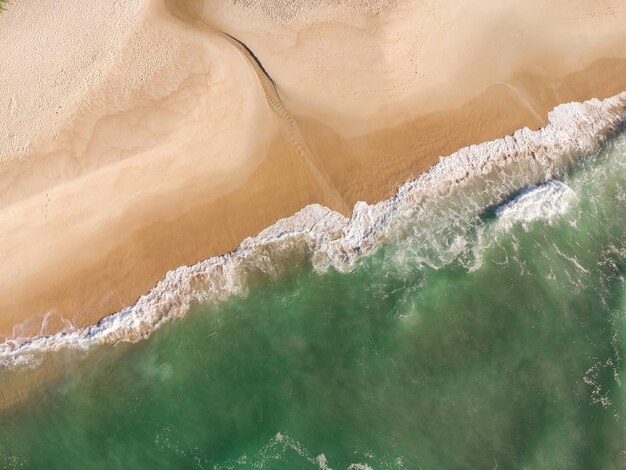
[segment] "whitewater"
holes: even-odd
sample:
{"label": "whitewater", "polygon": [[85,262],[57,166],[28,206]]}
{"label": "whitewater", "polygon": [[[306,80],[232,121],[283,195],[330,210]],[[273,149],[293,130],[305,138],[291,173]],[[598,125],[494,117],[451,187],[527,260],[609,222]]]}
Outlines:
{"label": "whitewater", "polygon": [[[344,273],[350,272],[359,259],[376,251],[379,247],[400,239],[423,221],[424,244],[430,246],[419,262],[436,269],[458,258],[467,245],[464,233],[487,208],[497,205],[496,216],[502,219],[505,228],[518,222],[528,223],[539,218],[550,219],[564,213],[574,195],[568,187],[556,180],[587,156],[598,150],[626,121],[626,92],[607,99],[559,105],[548,116],[548,125],[538,130],[520,129],[510,136],[465,148],[445,158],[427,172],[400,187],[392,198],[375,204],[357,203],[349,219],[321,205],[308,206],[291,217],[278,221],[255,237],[246,239],[233,252],[168,272],[164,279],[133,305],[106,317],[96,324],[82,329],[71,328],[66,331],[48,336],[10,338],[0,345],[0,367],[10,367],[36,363],[42,353],[63,349],[88,349],[91,345],[138,341],[148,337],[159,327],[170,320],[184,316],[194,303],[205,304],[245,293],[253,282],[255,272],[274,274],[281,272],[281,260],[295,256],[304,256],[317,272],[324,272],[331,268]],[[468,268],[475,271],[480,265],[481,259],[477,251]],[[446,230],[445,236],[440,236],[451,221],[459,228],[456,233]]]}

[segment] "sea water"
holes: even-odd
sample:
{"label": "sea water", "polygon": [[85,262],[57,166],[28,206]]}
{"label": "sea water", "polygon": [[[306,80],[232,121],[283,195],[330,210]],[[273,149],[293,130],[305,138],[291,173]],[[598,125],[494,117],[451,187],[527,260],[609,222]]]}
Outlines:
{"label": "sea water", "polygon": [[624,365],[626,322],[626,131],[620,134],[556,179],[522,189],[470,215],[448,202],[406,226],[401,235],[359,260],[347,274],[331,268],[321,273],[299,263],[262,278],[242,294],[217,303],[195,304],[185,318],[166,323],[144,342],[95,346],[86,351],[62,351],[30,369],[0,371],[3,387],[52,363],[58,371],[25,398],[0,412],[0,466],[7,468],[127,468],[408,469],[473,468],[621,469],[626,463]]}

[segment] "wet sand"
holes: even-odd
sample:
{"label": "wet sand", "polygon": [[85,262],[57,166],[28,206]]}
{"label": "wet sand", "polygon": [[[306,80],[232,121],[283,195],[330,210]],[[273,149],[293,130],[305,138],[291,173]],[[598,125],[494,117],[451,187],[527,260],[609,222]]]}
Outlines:
{"label": "wet sand", "polygon": [[[245,238],[315,201],[348,215],[357,200],[373,202],[391,195],[397,186],[461,147],[506,135],[523,126],[537,128],[546,122],[547,112],[560,103],[612,96],[626,89],[626,11],[619,2],[553,2],[550,7],[525,2],[524,7],[498,2],[469,13],[463,1],[454,7],[420,2],[324,2],[314,9],[299,1],[287,13],[274,2],[152,2],[135,1],[121,6],[104,1],[14,2],[0,16],[0,42],[15,45],[0,52],[0,106],[10,112],[0,114],[0,260],[0,335],[48,334],[71,325],[85,326],[134,302],[171,269],[232,250]],[[45,46],[63,35],[56,49]],[[76,12],[82,13],[83,22],[75,22]]]}

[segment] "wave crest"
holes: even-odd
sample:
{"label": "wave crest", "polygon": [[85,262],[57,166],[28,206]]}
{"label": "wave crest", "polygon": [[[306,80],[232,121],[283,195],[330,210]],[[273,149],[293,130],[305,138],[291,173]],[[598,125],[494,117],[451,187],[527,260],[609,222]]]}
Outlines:
{"label": "wave crest", "polygon": [[572,201],[575,197],[574,191],[565,184],[555,180],[551,180],[544,184],[539,186],[531,185],[526,188],[514,199],[496,210],[496,215],[499,217],[501,226],[506,229],[511,227],[514,223],[520,223],[525,227],[531,222],[537,220],[543,220],[552,223],[557,216],[566,213]]}

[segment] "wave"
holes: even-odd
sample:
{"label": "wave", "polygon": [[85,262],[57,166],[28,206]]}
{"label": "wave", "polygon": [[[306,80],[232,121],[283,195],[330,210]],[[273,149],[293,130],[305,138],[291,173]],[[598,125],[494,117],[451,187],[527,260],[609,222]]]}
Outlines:
{"label": "wave", "polygon": [[556,180],[551,180],[540,186],[531,185],[526,188],[516,197],[510,202],[500,207],[496,210],[496,214],[500,220],[503,228],[509,228],[516,223],[521,223],[525,228],[529,222],[537,220],[543,220],[550,223],[558,216],[564,214],[568,209],[572,201],[576,197],[574,191],[564,183]]}
{"label": "wave", "polygon": [[[460,212],[479,212],[506,199],[509,195],[529,186],[540,184],[553,179],[586,156],[595,151],[626,122],[626,91],[611,98],[559,105],[548,114],[548,124],[536,132],[524,127],[510,136],[461,149],[448,157],[443,158],[427,172],[401,186],[393,197],[375,204],[357,203],[350,219],[318,204],[310,205],[290,217],[280,220],[254,237],[245,239],[237,249],[225,255],[211,258],[191,266],[183,266],[171,271],[153,288],[133,305],[106,317],[94,325],[46,336],[8,339],[0,345],[0,367],[11,367],[32,363],[41,353],[68,348],[85,349],[97,344],[114,344],[120,341],[136,341],[146,338],[164,323],[172,319],[184,316],[194,302],[205,303],[244,293],[254,271],[275,272],[282,253],[304,252],[315,269],[321,272],[331,267],[343,272],[350,271],[357,260],[388,241],[397,239],[418,214],[432,214],[432,206],[457,200],[465,204]],[[563,196],[552,209],[559,211],[568,195],[566,188],[555,185],[530,189],[502,208],[499,215],[504,218],[535,217],[542,204],[532,212],[531,207],[548,192]],[[469,199],[463,197],[469,190],[476,196]]]}

